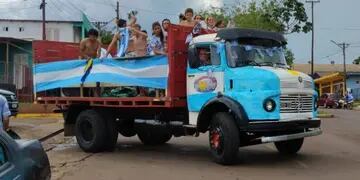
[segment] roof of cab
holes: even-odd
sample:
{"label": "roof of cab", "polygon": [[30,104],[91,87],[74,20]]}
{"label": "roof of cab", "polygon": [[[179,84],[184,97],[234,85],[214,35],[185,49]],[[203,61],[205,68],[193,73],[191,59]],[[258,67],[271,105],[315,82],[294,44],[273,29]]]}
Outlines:
{"label": "roof of cab", "polygon": [[267,39],[276,41],[281,44],[286,44],[286,40],[284,36],[280,33],[267,31],[255,29],[235,28],[224,28],[226,29],[222,29],[217,33],[217,37],[226,40],[243,39],[250,38],[263,39]]}
{"label": "roof of cab", "polygon": [[193,39],[190,44],[191,46],[191,44],[204,43],[211,43],[216,42],[217,33],[212,33],[214,34],[207,34],[198,36],[194,38]]}

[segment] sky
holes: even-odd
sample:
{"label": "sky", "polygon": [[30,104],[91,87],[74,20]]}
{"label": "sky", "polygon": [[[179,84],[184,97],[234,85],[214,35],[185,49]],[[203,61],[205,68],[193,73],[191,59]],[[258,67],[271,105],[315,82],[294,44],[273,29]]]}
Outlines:
{"label": "sky", "polygon": [[[315,63],[327,64],[333,61],[338,64],[343,62],[342,50],[329,40],[333,40],[340,43],[350,43],[350,46],[346,50],[347,63],[351,63],[352,60],[360,56],[360,21],[356,18],[360,17],[360,11],[357,10],[360,5],[360,0],[320,0],[320,3],[315,4],[314,14],[315,26]],[[198,10],[211,6],[209,5],[220,7],[224,5],[234,5],[236,1],[245,2],[250,0],[119,0],[120,4],[120,13],[121,17],[126,18],[126,14],[131,10],[136,10],[140,13],[138,15],[139,23],[150,32],[150,25],[155,21],[160,21],[165,18],[169,18],[174,22],[178,22],[178,14],[184,11],[185,8],[190,7]],[[115,9],[116,0],[46,0],[48,9],[49,17],[67,19],[76,18],[79,14],[80,10],[85,12],[92,21],[109,21],[116,16]],[[0,18],[15,16],[33,18],[41,18],[41,12],[38,7],[40,0],[0,0]],[[295,53],[295,63],[307,63],[311,57],[311,33],[306,34],[302,33],[295,33],[287,36],[288,42],[288,47]],[[311,19],[311,5],[305,2],[305,0],[298,0],[304,3],[309,17]]]}

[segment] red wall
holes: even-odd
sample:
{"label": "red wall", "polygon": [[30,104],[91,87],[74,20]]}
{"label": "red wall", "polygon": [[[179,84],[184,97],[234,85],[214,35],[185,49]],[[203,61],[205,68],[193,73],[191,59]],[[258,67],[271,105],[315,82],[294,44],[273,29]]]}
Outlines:
{"label": "red wall", "polygon": [[34,63],[43,63],[59,61],[75,59],[79,59],[79,43],[69,43],[65,42],[49,41],[33,41],[33,56]]}

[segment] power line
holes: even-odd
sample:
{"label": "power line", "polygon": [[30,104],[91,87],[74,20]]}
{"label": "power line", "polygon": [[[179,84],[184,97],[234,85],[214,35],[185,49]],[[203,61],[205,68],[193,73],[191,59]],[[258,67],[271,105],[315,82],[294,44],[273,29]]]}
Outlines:
{"label": "power line", "polygon": [[[134,7],[127,6],[123,5],[119,5],[120,7],[125,8],[137,10],[148,12],[159,14],[169,15],[173,16],[177,16],[177,14],[168,13],[168,12],[157,11],[146,9]],[[114,7],[113,5],[107,4],[102,3],[104,2],[95,1],[91,1],[88,3],[91,3],[100,4],[105,6]]]}
{"label": "power line", "polygon": [[335,56],[340,54],[341,52],[342,51],[338,51],[338,52],[327,55],[320,58],[320,60],[321,60]]}
{"label": "power line", "polygon": [[318,29],[323,30],[327,30],[332,31],[330,30],[335,30],[340,31],[338,30],[351,31],[360,31],[360,28],[329,28],[323,27]]}

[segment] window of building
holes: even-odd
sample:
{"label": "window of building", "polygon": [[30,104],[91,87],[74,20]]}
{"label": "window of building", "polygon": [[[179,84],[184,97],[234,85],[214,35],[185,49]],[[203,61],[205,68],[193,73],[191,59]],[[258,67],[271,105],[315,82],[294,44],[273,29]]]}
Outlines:
{"label": "window of building", "polygon": [[23,32],[24,31],[24,27],[19,27],[19,32]]}
{"label": "window of building", "polygon": [[9,27],[3,27],[3,31],[9,31]]}
{"label": "window of building", "polygon": [[360,81],[356,81],[356,84],[360,84]]}

